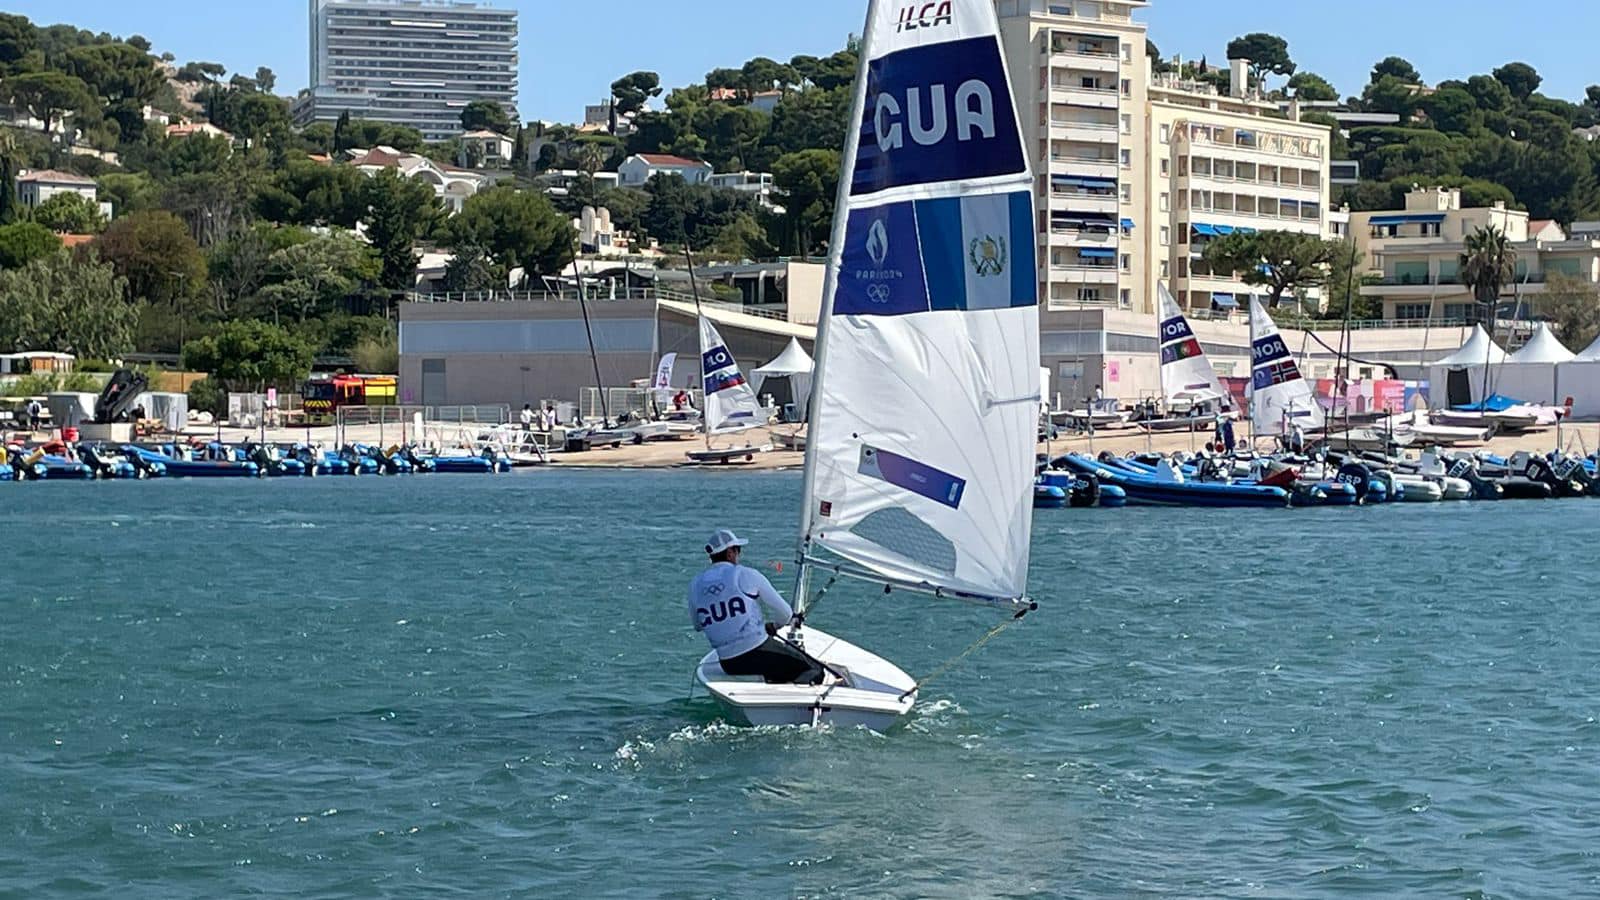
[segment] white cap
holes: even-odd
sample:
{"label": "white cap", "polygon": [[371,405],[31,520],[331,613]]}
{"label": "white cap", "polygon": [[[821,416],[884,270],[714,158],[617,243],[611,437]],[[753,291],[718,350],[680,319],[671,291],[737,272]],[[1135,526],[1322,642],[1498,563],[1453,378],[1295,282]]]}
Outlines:
{"label": "white cap", "polygon": [[743,547],[749,542],[740,538],[732,531],[728,529],[718,529],[707,542],[705,548],[708,554],[714,555],[733,547]]}

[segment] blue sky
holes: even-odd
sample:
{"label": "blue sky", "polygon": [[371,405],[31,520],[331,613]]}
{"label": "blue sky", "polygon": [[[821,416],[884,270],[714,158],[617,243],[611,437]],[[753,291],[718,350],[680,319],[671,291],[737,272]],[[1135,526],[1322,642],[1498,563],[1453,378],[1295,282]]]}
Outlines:
{"label": "blue sky", "polygon": [[[1600,71],[1591,64],[1590,41],[1600,29],[1600,4],[1592,0],[1549,0],[1520,15],[1491,0],[1344,0],[1338,4],[1298,0],[1156,0],[1143,16],[1163,53],[1220,59],[1230,38],[1252,30],[1283,34],[1299,66],[1327,76],[1346,95],[1358,93],[1373,62],[1392,53],[1411,59],[1429,83],[1487,71],[1514,58],[1533,64],[1545,78],[1544,93],[1577,100],[1588,83],[1600,82]],[[668,88],[698,80],[711,68],[738,64],[758,54],[783,60],[800,53],[819,55],[841,48],[848,33],[860,30],[866,0],[806,0],[796,3],[767,0],[609,0],[599,3],[564,0],[498,0],[521,10],[523,117],[569,121],[581,117],[583,104],[602,98],[614,78],[634,69],[657,70]],[[291,93],[306,84],[308,11],[306,0],[229,0],[197,5],[164,0],[5,0],[4,8],[44,24],[64,21],[82,28],[125,35],[140,33],[181,60],[209,59],[248,73],[265,64],[279,74],[278,92]]]}

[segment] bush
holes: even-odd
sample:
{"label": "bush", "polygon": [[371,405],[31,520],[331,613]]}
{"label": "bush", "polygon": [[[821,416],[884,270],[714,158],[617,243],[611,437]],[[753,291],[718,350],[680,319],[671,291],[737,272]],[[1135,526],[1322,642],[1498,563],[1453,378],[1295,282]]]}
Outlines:
{"label": "bush", "polygon": [[24,375],[12,381],[0,389],[0,395],[11,397],[24,397],[39,396],[61,392],[91,392],[98,393],[103,387],[103,381],[86,372],[77,371],[69,373],[42,372]]}
{"label": "bush", "polygon": [[399,360],[397,338],[395,331],[391,328],[385,330],[382,334],[361,340],[354,349],[353,354],[358,371],[365,374],[398,374],[398,364]]}
{"label": "bush", "polygon": [[194,412],[207,411],[217,418],[225,415],[227,407],[227,394],[211,378],[201,378],[190,385],[187,394],[189,409]]}

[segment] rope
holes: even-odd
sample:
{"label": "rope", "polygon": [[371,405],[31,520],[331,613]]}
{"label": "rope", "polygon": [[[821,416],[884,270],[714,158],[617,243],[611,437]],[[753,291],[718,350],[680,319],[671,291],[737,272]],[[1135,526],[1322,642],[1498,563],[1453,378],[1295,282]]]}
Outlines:
{"label": "rope", "polygon": [[811,597],[807,599],[802,614],[809,614],[817,605],[826,594],[837,582],[839,578],[839,574],[833,573],[827,583]]}
{"label": "rope", "polygon": [[945,674],[968,657],[1021,619],[1029,612],[1037,608],[1037,604],[1031,603],[1026,607],[1022,608],[1010,618],[1003,621],[996,625],[970,646],[954,657],[948,660],[931,673],[920,680],[900,696],[901,700],[919,691],[925,686]]}

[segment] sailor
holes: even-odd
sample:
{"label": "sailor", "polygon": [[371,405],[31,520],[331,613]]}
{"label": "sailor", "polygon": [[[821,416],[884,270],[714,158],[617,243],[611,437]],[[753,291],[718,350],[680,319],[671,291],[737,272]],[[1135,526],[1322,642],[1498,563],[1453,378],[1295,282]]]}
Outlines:
{"label": "sailor", "polygon": [[1295,454],[1304,454],[1306,441],[1304,429],[1297,420],[1292,426],[1289,444],[1290,451]]}
{"label": "sailor", "polygon": [[775,627],[767,622],[762,611],[763,604],[782,621],[797,621],[797,615],[762,573],[738,563],[746,542],[727,529],[718,529],[704,545],[712,565],[693,579],[688,590],[688,607],[695,630],[704,632],[717,653],[722,669],[730,675],[762,676],[768,684],[818,684],[822,682],[823,667],[792,644],[777,637]]}
{"label": "sailor", "polygon": [[1092,411],[1099,411],[1104,409],[1104,394],[1101,386],[1097,385],[1094,389],[1093,396],[1093,402]]}
{"label": "sailor", "polygon": [[527,432],[533,429],[535,421],[535,414],[530,404],[525,403],[524,407],[520,414],[520,420],[523,432]]}
{"label": "sailor", "polygon": [[31,431],[37,431],[41,428],[42,422],[42,408],[37,399],[31,399],[27,405],[26,410],[29,420]]}

